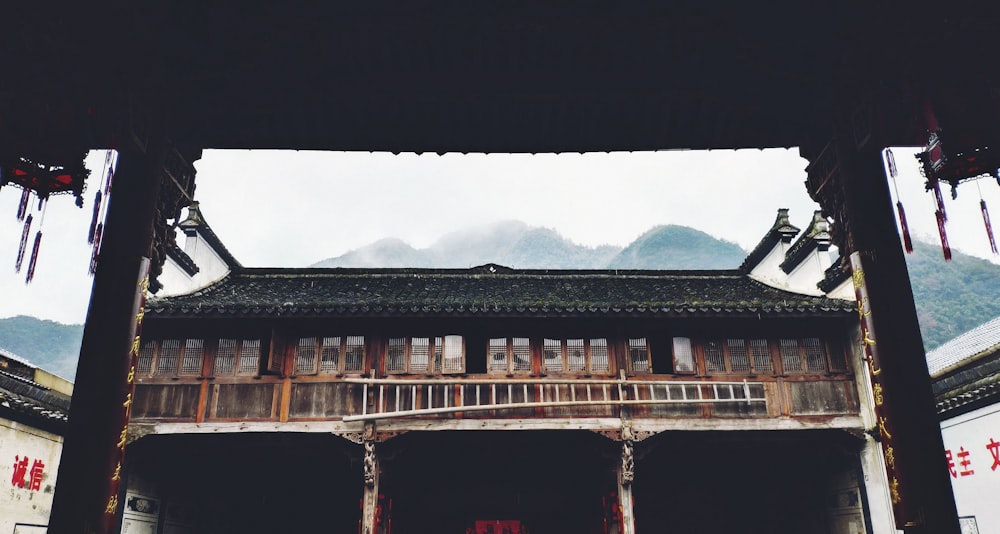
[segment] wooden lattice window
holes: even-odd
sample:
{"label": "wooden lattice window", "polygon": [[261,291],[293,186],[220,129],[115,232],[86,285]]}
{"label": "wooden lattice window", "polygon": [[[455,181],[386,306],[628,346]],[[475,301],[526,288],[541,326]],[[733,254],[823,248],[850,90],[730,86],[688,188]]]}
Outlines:
{"label": "wooden lattice window", "polygon": [[185,376],[197,376],[201,375],[204,352],[204,342],[200,339],[166,339],[147,341],[141,346],[137,362],[136,373],[141,376],[147,375],[172,377]]}
{"label": "wooden lattice window", "polygon": [[258,375],[261,367],[261,339],[242,339],[226,338],[219,340],[214,365],[214,376],[249,375]]}
{"label": "wooden lattice window", "polygon": [[493,338],[489,339],[488,368],[489,372],[495,373],[518,374],[526,374],[532,372],[532,361],[529,337],[511,337],[509,338]]}
{"label": "wooden lattice window", "polygon": [[824,373],[828,371],[826,351],[820,338],[811,337],[798,339],[783,338],[779,340],[779,344],[783,368],[786,373]]}
{"label": "wooden lattice window", "polygon": [[335,337],[300,337],[296,345],[295,358],[295,374],[338,374],[354,372],[358,373],[364,371],[364,336],[337,336]]}
{"label": "wooden lattice window", "polygon": [[432,337],[402,337],[389,339],[385,365],[385,373],[390,374],[421,374],[462,373],[465,369],[465,355],[464,338],[458,334]]}
{"label": "wooden lattice window", "polygon": [[628,338],[629,371],[633,373],[648,373],[652,371],[650,363],[650,353],[646,338]]}
{"label": "wooden lattice window", "polygon": [[588,374],[609,372],[609,361],[607,340],[603,338],[595,338],[591,339],[543,339],[543,365],[546,373],[575,373]]}
{"label": "wooden lattice window", "polygon": [[740,338],[729,338],[724,340],[710,340],[705,342],[703,350],[706,372],[711,373],[752,374],[773,372],[773,365],[767,339],[759,338],[744,339]]}

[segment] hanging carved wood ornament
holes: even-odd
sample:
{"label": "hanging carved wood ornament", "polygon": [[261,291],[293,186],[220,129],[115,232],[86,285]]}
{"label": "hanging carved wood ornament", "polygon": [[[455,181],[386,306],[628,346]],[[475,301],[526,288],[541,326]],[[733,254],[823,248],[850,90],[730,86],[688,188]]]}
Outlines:
{"label": "hanging carved wood ornament", "polygon": [[[42,235],[41,229],[49,196],[59,194],[72,194],[76,199],[76,206],[82,207],[85,181],[91,172],[84,165],[85,152],[64,156],[52,156],[43,160],[23,156],[0,162],[0,187],[10,184],[23,190],[16,215],[18,221],[24,221],[14,270],[19,273],[26,255],[27,246],[32,226],[37,218],[37,228],[28,264],[25,282],[30,283],[34,276]],[[37,211],[41,212],[36,216],[31,213],[31,195],[38,199]]]}
{"label": "hanging carved wood ornament", "polygon": [[[945,260],[951,260],[951,252],[946,230],[947,216],[940,183],[945,182],[951,186],[951,197],[956,200],[958,184],[968,181],[976,181],[977,187],[980,179],[991,177],[1000,182],[1000,149],[993,147],[971,145],[960,140],[944,142],[943,133],[938,127],[928,133],[928,143],[924,150],[916,155],[921,172],[925,179],[925,189],[934,193],[936,209],[935,214]],[[980,206],[987,235],[993,252],[997,253],[994,236],[986,204],[980,192],[981,199]],[[931,114],[928,119],[929,125],[936,126],[936,118]]]}

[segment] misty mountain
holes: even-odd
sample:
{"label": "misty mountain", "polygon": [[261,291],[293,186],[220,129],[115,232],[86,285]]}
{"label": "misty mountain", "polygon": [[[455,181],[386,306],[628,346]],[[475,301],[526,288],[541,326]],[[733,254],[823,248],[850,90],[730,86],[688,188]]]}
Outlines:
{"label": "misty mountain", "polygon": [[925,348],[930,350],[963,333],[1000,315],[1000,266],[983,259],[970,256],[954,250],[951,262],[943,259],[940,245],[914,240],[914,253],[905,255]]}
{"label": "misty mountain", "polygon": [[607,246],[589,247],[576,244],[551,229],[529,226],[521,221],[505,221],[453,232],[444,236],[425,249],[416,249],[397,239],[384,239],[336,257],[325,259],[316,263],[311,267],[383,267],[387,268],[410,267],[463,268],[490,263],[495,263],[516,268],[551,268],[558,269],[577,268],[582,269],[603,268],[611,258],[621,251],[620,247]]}
{"label": "misty mountain", "polygon": [[0,346],[17,355],[28,360],[35,365],[47,371],[69,380],[74,379],[83,332],[83,325],[68,325],[27,316],[17,316],[0,320]]}
{"label": "misty mountain", "polygon": [[399,239],[395,238],[384,238],[365,246],[351,251],[340,256],[316,263],[311,267],[346,267],[351,268],[374,267],[400,267],[404,266],[413,267],[429,267],[434,263],[425,252],[416,249]]}
{"label": "misty mountain", "polygon": [[657,226],[643,234],[626,247],[606,264],[606,268],[633,269],[733,269],[738,267],[748,254],[738,244],[714,238],[703,232],[689,227],[674,225]]}
{"label": "misty mountain", "polygon": [[[718,239],[698,230],[684,226],[670,225],[654,227],[623,248],[608,246],[592,248],[574,244],[551,229],[532,227],[517,221],[507,221],[488,226],[460,231],[445,236],[427,249],[415,250],[397,239],[387,255],[376,254],[379,245],[387,240],[320,262],[315,266],[372,267],[467,267],[491,262],[517,268],[693,269],[735,269],[741,264],[746,254],[737,244]],[[915,241],[915,252],[906,258],[925,347],[929,350],[964,332],[1000,315],[1000,266],[953,250],[953,261],[944,262],[938,244]],[[410,259],[400,251],[414,254]]]}
{"label": "misty mountain", "polygon": [[[399,239],[387,238],[336,257],[318,262],[315,267],[446,267],[463,268],[492,262],[518,268],[733,269],[739,266],[746,254],[739,246],[688,227],[669,225],[652,228],[624,248],[612,246],[588,247],[576,244],[550,229],[533,227],[517,221],[505,222],[455,232],[444,236],[426,249],[416,249]],[[1000,266],[953,250],[953,261],[944,262],[938,244],[915,241],[915,252],[906,258],[925,347],[930,350],[958,335],[1000,315]],[[67,325],[24,316],[0,319],[0,345],[51,372],[69,379],[74,377],[83,329],[82,325]]]}

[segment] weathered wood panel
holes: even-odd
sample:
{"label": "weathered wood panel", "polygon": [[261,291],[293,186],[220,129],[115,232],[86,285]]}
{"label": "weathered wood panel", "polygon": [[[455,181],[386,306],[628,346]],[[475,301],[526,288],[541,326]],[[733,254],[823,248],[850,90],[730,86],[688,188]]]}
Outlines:
{"label": "weathered wood panel", "polygon": [[[550,385],[541,385],[544,401],[598,401],[605,400],[605,388],[589,388],[585,385],[563,384],[554,384]],[[542,409],[544,417],[612,417],[618,415],[619,407],[611,405],[594,405],[590,406],[555,407]],[[606,389],[607,398],[612,400],[619,399],[617,386],[608,385]]]}
{"label": "weathered wood panel", "polygon": [[791,411],[793,415],[811,415],[844,414],[857,412],[857,398],[853,383],[846,381],[803,381],[799,382],[787,382],[788,391],[791,401]]}
{"label": "weathered wood panel", "polygon": [[[773,402],[773,397],[767,396],[768,402],[764,403],[757,402],[749,403],[745,402],[746,396],[744,390],[737,388],[731,389],[718,389],[718,395],[720,399],[732,399],[737,402],[714,404],[712,406],[712,415],[718,417],[733,417],[764,416],[768,416],[768,404]],[[751,398],[758,398],[765,395],[765,389],[763,384],[753,384],[749,386]]]}
{"label": "weathered wood panel", "polygon": [[277,399],[280,384],[269,383],[253,383],[215,384],[210,388],[211,394],[208,405],[210,418],[227,419],[265,419],[277,417]]}
{"label": "weathered wood panel", "polygon": [[160,384],[150,385],[136,384],[132,407],[132,419],[196,419],[200,386],[199,384]]}
{"label": "weathered wood panel", "polygon": [[362,410],[362,389],[360,385],[335,382],[306,382],[306,383],[292,383],[289,411],[289,418],[329,418],[360,414]]}

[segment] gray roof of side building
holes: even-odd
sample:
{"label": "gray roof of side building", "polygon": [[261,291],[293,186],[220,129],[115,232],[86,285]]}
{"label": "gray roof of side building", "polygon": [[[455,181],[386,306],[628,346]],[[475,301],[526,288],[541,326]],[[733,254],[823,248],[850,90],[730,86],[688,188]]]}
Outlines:
{"label": "gray roof of side building", "polygon": [[70,397],[52,390],[35,382],[11,373],[0,371],[0,417],[16,421],[57,433],[61,433],[68,418],[70,403]]}
{"label": "gray roof of side building", "polygon": [[954,338],[928,353],[927,358],[928,370],[932,376],[937,375],[964,362],[965,361],[990,352],[994,352],[1000,349],[1000,317],[997,317]]}
{"label": "gray roof of side building", "polygon": [[736,316],[843,315],[854,311],[853,302],[788,292],[757,282],[739,270],[693,271],[605,270],[518,270],[491,264],[469,269],[258,269],[238,268],[217,283],[191,294],[149,299],[146,314],[155,317],[223,317],[462,316],[679,316]]}
{"label": "gray roof of side building", "polygon": [[996,318],[956,337],[927,354],[928,369],[933,379],[932,387],[934,392],[938,414],[942,420],[959,415],[996,402],[1000,397],[1000,318]]}

